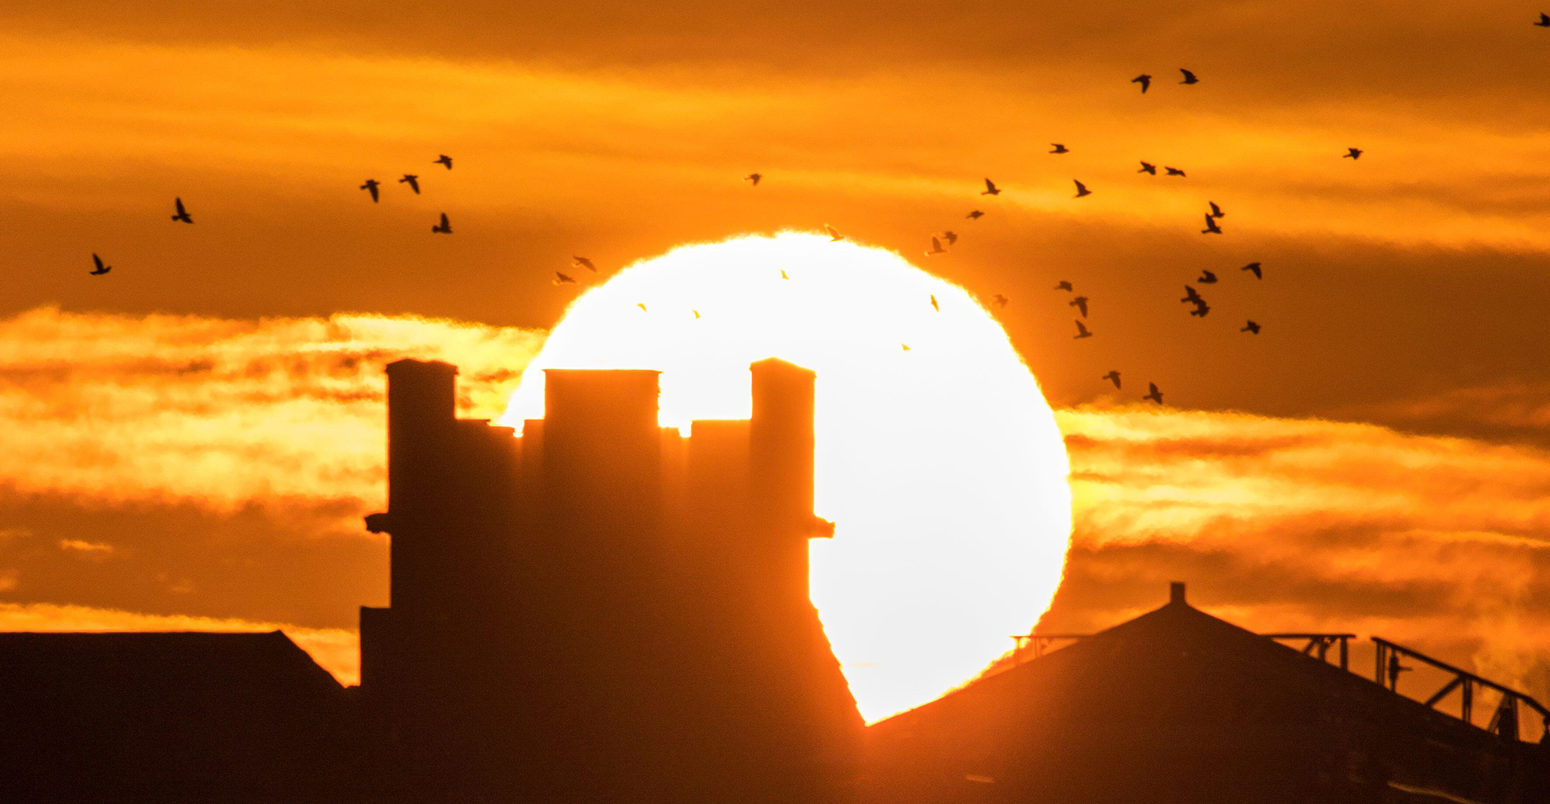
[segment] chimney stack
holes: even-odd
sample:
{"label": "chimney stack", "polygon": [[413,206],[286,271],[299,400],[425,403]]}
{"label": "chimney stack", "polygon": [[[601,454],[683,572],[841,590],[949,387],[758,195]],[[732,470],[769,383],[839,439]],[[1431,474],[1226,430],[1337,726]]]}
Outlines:
{"label": "chimney stack", "polygon": [[1170,604],[1187,605],[1186,598],[1186,583],[1178,581],[1174,581],[1170,583]]}

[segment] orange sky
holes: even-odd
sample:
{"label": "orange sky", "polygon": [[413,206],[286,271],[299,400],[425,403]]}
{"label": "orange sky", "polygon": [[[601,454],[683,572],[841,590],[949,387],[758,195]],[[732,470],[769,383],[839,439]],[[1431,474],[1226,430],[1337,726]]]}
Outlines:
{"label": "orange sky", "polygon": [[[1263,629],[1333,628],[1415,642],[1550,695],[1550,627],[1545,552],[1550,529],[1550,335],[1541,306],[1550,296],[1550,148],[1542,82],[1550,67],[1550,32],[1531,26],[1537,11],[1456,3],[1179,3],[1164,9],[1105,2],[1026,10],[999,4],[827,4],[813,10],[736,1],[653,4],[461,5],[267,3],[262,18],[236,4],[66,2],[0,12],[0,90],[9,110],[0,145],[0,628],[92,621],[163,627],[177,616],[287,624],[348,640],[357,605],[385,603],[386,546],[358,526],[382,501],[381,364],[404,354],[460,363],[468,415],[498,415],[520,370],[572,296],[549,279],[582,254],[606,273],[684,242],[831,224],[856,240],[890,248],[981,295],[1011,297],[998,315],[1057,407],[1076,475],[1076,547],[1050,623],[1093,629],[1160,602],[1165,579],[1189,579],[1192,599]],[[1203,268],[1218,272],[1210,317],[1191,319],[1176,299]],[[1061,278],[1091,298],[1092,339],[1076,342]],[[1142,413],[1130,406],[1148,379],[1163,387],[1170,407]],[[949,228],[961,236],[951,253],[924,261],[929,236]],[[1198,234],[1208,199],[1226,210],[1221,237]],[[1187,179],[1137,175],[1141,160],[1185,168]],[[183,196],[197,224],[170,223],[172,196]],[[379,205],[356,188],[369,176],[385,182]],[[94,251],[115,267],[109,277],[87,277]],[[404,171],[423,177],[420,197],[393,181]],[[1125,373],[1119,395],[1098,378],[1112,367]],[[986,175],[1005,189],[993,200],[978,195]],[[1144,71],[1156,78],[1145,96],[1128,79]],[[1200,74],[1200,85],[1178,86],[1179,66]],[[457,233],[428,232],[444,210]],[[1250,317],[1265,326],[1257,338],[1236,331]],[[456,157],[452,172],[429,163],[440,152]],[[1262,260],[1261,282],[1237,270]],[[1072,178],[1095,192],[1073,200]]]}

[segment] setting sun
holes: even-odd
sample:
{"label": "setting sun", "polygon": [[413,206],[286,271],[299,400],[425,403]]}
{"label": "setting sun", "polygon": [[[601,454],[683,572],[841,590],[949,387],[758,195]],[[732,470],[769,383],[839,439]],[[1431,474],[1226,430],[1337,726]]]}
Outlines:
{"label": "setting sun", "polygon": [[653,368],[661,373],[661,425],[687,428],[694,419],[745,418],[750,408],[747,366],[772,355],[816,370],[816,513],[836,523],[835,538],[812,547],[812,597],[864,717],[870,722],[933,699],[968,680],[1011,646],[1009,635],[1028,631],[1048,604],[1058,584],[1071,529],[1067,458],[1050,407],[999,323],[966,290],[914,267],[895,253],[809,234],[786,233],[685,246],[627,268],[577,298],[529,366],[504,418],[507,425],[543,415],[543,368]]}

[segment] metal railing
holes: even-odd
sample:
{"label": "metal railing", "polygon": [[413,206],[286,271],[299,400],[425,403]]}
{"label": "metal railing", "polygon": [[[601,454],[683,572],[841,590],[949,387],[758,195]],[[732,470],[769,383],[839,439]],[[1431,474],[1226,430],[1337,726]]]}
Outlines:
{"label": "metal railing", "polygon": [[1543,723],[1542,742],[1550,735],[1550,710],[1525,693],[1496,683],[1407,647],[1373,636],[1372,640],[1376,645],[1374,681],[1397,695],[1397,683],[1401,674],[1414,668],[1401,663],[1402,658],[1420,662],[1452,675],[1452,679],[1422,702],[1425,706],[1436,709],[1438,704],[1456,689],[1460,692],[1460,719],[1472,725],[1474,696],[1478,687],[1499,692],[1502,697],[1486,729],[1499,736],[1519,740],[1519,704],[1540,714]]}

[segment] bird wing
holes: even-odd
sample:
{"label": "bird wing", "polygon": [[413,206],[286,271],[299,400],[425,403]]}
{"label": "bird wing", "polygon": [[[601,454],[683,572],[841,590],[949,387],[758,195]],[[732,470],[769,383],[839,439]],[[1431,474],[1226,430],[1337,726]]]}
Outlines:
{"label": "bird wing", "polygon": [[1088,191],[1084,184],[1078,180],[1073,180],[1076,187],[1079,193],[1084,193],[1088,192]]}
{"label": "bird wing", "polygon": [[933,252],[939,252],[943,250],[941,246],[940,242],[936,236],[931,238]]}
{"label": "bird wing", "polygon": [[448,227],[449,223],[448,216],[444,213],[440,213],[440,225],[444,228]]}
{"label": "bird wing", "polygon": [[984,181],[988,192],[994,193],[998,192],[992,180],[987,177]]}
{"label": "bird wing", "polygon": [[93,253],[92,257],[94,262],[97,269],[103,269],[103,262],[97,254]]}
{"label": "bird wing", "polygon": [[183,203],[178,196],[175,200],[175,207],[177,211],[180,215],[187,214]]}

